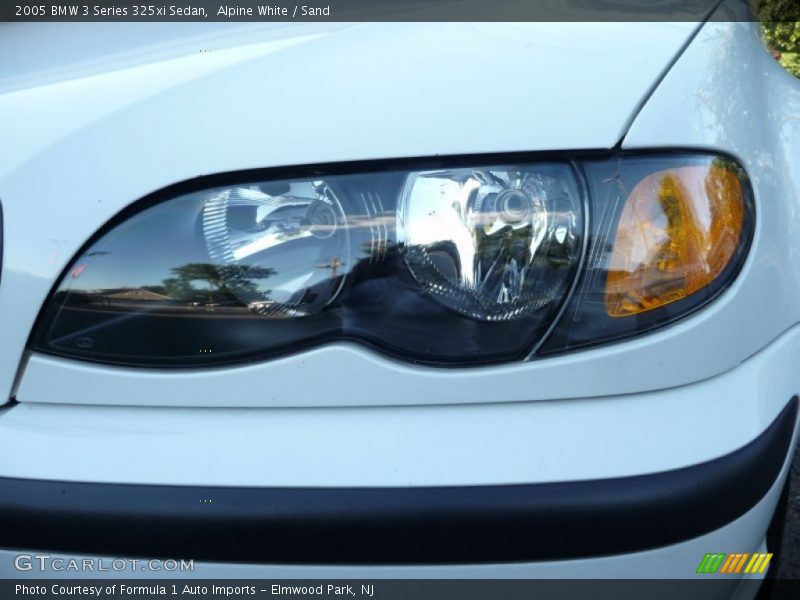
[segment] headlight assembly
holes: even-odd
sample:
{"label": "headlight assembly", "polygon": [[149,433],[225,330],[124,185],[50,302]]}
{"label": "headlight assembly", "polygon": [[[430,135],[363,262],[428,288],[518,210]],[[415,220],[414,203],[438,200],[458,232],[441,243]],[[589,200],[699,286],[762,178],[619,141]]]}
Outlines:
{"label": "headlight assembly", "polygon": [[726,287],[741,266],[752,233],[753,217],[749,186],[741,168],[725,157],[669,154],[475,164],[457,160],[414,164],[412,170],[318,171],[306,177],[257,175],[215,178],[216,185],[143,200],[96,235],[65,272],[41,316],[32,340],[35,350],[79,358],[130,365],[199,365],[265,357],[335,340],[356,340],[406,360],[431,364],[475,364],[521,359],[533,352],[552,353],[646,331],[691,312]]}

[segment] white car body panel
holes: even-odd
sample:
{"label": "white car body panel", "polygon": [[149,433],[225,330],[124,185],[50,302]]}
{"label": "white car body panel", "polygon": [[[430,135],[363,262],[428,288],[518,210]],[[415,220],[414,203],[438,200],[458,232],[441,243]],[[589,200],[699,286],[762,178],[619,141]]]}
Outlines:
{"label": "white car body panel", "polygon": [[[785,75],[761,45],[755,24],[707,23],[672,67],[672,61],[694,34],[696,24],[546,25],[390,24],[259,30],[263,41],[237,47],[235,32],[210,29],[179,44],[152,50],[165,61],[133,64],[130,51],[118,48],[119,60],[90,65],[62,60],[58,68],[0,79],[0,113],[16,115],[0,124],[0,196],[4,215],[5,245],[0,292],[0,388],[20,401],[0,414],[0,476],[98,482],[265,486],[440,486],[569,481],[638,475],[688,466],[729,454],[759,436],[800,388],[800,261],[800,228],[786,225],[800,210],[800,84]],[[210,173],[273,166],[445,154],[612,149],[622,140],[623,149],[692,148],[728,153],[744,164],[752,180],[757,208],[755,237],[745,266],[733,286],[698,313],[654,333],[584,351],[509,365],[453,370],[420,367],[391,360],[361,346],[336,344],[253,365],[182,371],[113,368],[35,354],[19,369],[30,330],[56,279],[78,249],[108,219],[136,199],[171,183]],[[761,548],[788,470],[789,458],[771,491],[748,513],[722,529],[676,545],[626,555],[530,564],[371,568],[203,564],[199,575],[227,577],[517,577],[690,576],[704,553],[724,548],[746,553]],[[502,111],[492,110],[499,94],[489,73],[512,90]],[[592,52],[568,55],[577,34]],[[221,49],[200,53],[210,38],[219,40]]]}

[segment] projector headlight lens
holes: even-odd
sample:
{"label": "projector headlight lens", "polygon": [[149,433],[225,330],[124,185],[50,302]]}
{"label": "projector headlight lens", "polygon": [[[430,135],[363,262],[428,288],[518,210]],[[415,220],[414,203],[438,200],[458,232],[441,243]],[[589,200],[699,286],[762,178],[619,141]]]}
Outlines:
{"label": "projector headlight lens", "polygon": [[[345,214],[337,197],[324,181],[304,181],[282,184],[227,188],[205,199],[202,209],[203,236],[210,261],[218,271],[221,285],[228,289],[233,297],[258,314],[270,317],[295,317],[319,314],[338,294],[344,281],[344,276],[330,276],[334,268],[349,263],[349,238]],[[252,283],[254,273],[262,273],[269,282],[269,290]]]}
{"label": "projector headlight lens", "polygon": [[451,310],[471,318],[484,321],[505,321],[533,315],[562,298],[569,283],[570,270],[579,257],[582,234],[582,213],[577,185],[571,170],[563,165],[548,165],[534,168],[461,169],[413,173],[409,177],[401,202],[399,216],[406,263],[422,289]]}
{"label": "projector headlight lens", "polygon": [[148,197],[116,217],[87,244],[65,271],[33,334],[32,347],[41,352],[118,364],[150,366],[193,366],[263,358],[337,340],[359,341],[397,357],[430,365],[477,364],[522,359],[534,352],[552,353],[648,331],[690,313],[728,286],[744,260],[753,230],[752,200],[746,175],[731,159],[707,156],[623,154],[605,158],[474,164],[461,160],[418,162],[414,168],[353,173],[315,171],[310,177],[215,176],[216,186]]}

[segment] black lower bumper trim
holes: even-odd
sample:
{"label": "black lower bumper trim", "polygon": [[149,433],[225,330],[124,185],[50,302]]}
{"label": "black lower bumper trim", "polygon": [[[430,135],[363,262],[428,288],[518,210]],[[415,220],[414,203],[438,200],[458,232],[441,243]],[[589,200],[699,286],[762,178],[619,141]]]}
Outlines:
{"label": "black lower bumper trim", "polygon": [[732,454],[690,467],[655,474],[613,479],[545,484],[424,488],[247,488],[79,483],[0,478],[0,547],[112,556],[166,557],[211,561],[287,564],[425,564],[532,561],[574,558],[631,552],[671,544],[702,535],[735,520],[761,500],[779,476],[791,444],[798,404],[796,396],[761,436]]}

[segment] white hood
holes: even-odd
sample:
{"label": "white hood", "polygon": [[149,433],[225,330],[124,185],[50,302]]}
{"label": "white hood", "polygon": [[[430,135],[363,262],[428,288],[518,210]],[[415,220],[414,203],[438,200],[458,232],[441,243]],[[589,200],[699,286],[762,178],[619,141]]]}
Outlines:
{"label": "white hood", "polygon": [[165,184],[204,173],[255,167],[391,157],[543,150],[609,148],[616,144],[649,91],[697,29],[697,23],[540,23],[486,24],[453,23],[275,24],[100,24],[10,25],[0,32],[0,54],[15,57],[0,73],[0,114],[15,116],[0,123],[0,174],[6,174],[42,152],[75,151],[88,163],[116,169],[109,150],[150,171],[163,171],[153,184]]}

